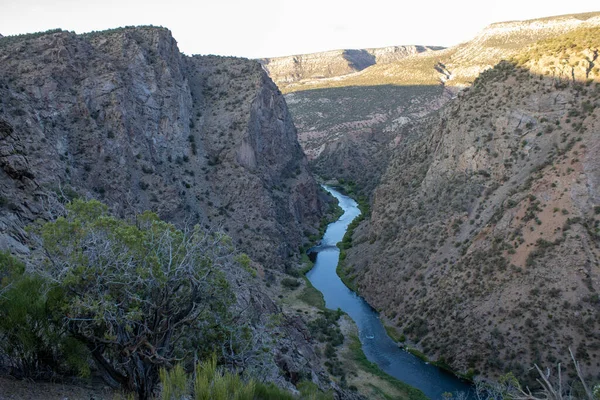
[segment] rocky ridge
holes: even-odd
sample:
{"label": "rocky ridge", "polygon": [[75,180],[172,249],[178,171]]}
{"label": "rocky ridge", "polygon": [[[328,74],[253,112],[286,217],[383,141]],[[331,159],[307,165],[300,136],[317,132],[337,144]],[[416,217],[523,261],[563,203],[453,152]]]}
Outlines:
{"label": "rocky ridge", "polygon": [[354,49],[347,49],[282,57],[266,58],[258,60],[283,92],[289,92],[303,90],[304,85],[317,85],[321,82],[326,82],[331,79],[335,80],[347,75],[360,71],[377,64],[379,65],[391,63],[419,53],[429,52],[443,49],[443,47],[437,46],[406,45],[404,46],[391,46],[380,48]]}
{"label": "rocky ridge", "polygon": [[[157,212],[160,217],[181,227],[199,223],[211,229],[222,230],[232,237],[238,249],[249,254],[259,277],[245,282],[232,281],[239,303],[249,305],[244,312],[252,322],[258,356],[252,368],[260,368],[260,378],[293,390],[300,379],[311,380],[327,391],[332,384],[321,363],[304,320],[281,309],[274,300],[278,292],[268,288],[285,271],[293,271],[298,262],[298,248],[306,244],[306,235],[315,233],[327,204],[310,172],[282,95],[257,62],[238,58],[183,56],[167,28],[137,27],[78,35],[60,30],[0,39],[0,249],[26,259],[35,254],[35,243],[24,228],[36,219],[53,219],[59,214],[63,203],[75,197],[96,198],[109,205],[115,215],[126,218],[147,209]],[[282,322],[272,327],[273,317]]]}
{"label": "rocky ridge", "polygon": [[310,174],[285,102],[276,87],[255,61],[233,58],[182,56],[168,30],[157,28],[133,28],[78,36],[67,32],[58,32],[31,38],[4,38],[0,44],[0,117],[3,121],[1,163],[3,171],[0,179],[4,201],[2,246],[24,251],[17,228],[47,213],[48,198],[73,192],[85,197],[96,197],[108,203],[121,216],[150,208],[167,220],[179,223],[201,223],[224,230],[238,242],[238,246],[266,268],[282,269],[285,262],[303,243],[305,231],[318,224],[322,207],[317,186]]}
{"label": "rocky ridge", "polygon": [[570,365],[568,348],[572,349],[591,383],[599,379],[600,338],[597,327],[600,322],[600,185],[600,139],[600,69],[595,65],[600,44],[600,28],[582,28],[541,41],[509,62],[504,61],[479,76],[471,88],[465,90],[439,111],[414,124],[408,124],[373,197],[371,217],[356,230],[342,272],[357,284],[361,294],[421,351],[462,373],[496,377],[511,371],[527,384],[535,383],[531,367],[534,362],[541,366]]}
{"label": "rocky ridge", "polygon": [[502,59],[507,59],[520,52],[537,41],[558,36],[580,27],[592,27],[600,25],[600,12],[549,17],[529,20],[494,23],[484,29],[473,39],[464,43],[435,52],[424,52],[389,63],[375,65],[350,75],[329,81],[308,83],[303,86],[303,90],[332,87],[387,85],[434,85],[442,83],[448,86],[467,87],[481,72],[492,67]]}

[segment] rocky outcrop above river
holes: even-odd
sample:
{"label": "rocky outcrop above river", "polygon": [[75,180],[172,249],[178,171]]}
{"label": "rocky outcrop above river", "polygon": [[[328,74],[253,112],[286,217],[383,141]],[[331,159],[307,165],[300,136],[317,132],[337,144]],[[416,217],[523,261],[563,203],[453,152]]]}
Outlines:
{"label": "rocky outcrop above river", "polygon": [[371,217],[355,231],[352,248],[347,251],[345,273],[356,280],[360,293],[416,346],[433,359],[438,359],[460,372],[495,377],[511,371],[527,384],[536,384],[529,372],[535,362],[542,367],[570,366],[569,347],[581,364],[585,376],[594,382],[600,372],[596,361],[600,356],[600,309],[598,299],[600,290],[600,76],[595,59],[600,47],[600,28],[582,28],[548,39],[481,74],[470,89],[462,91],[437,114],[426,117],[417,124],[407,124],[381,183],[374,192]]}
{"label": "rocky outcrop above river", "polygon": [[0,42],[0,115],[2,134],[0,146],[0,183],[2,198],[0,246],[25,253],[27,242],[21,228],[37,218],[50,216],[53,201],[61,197],[81,196],[97,198],[107,203],[121,216],[148,209],[155,210],[162,218],[179,224],[198,223],[226,231],[242,249],[265,268],[283,269],[320,219],[322,206],[318,187],[307,169],[307,161],[298,143],[295,129],[284,100],[271,80],[256,61],[238,58],[183,56],[167,28],[131,28],[81,35],[60,31],[46,34],[3,38]]}
{"label": "rocky outcrop above river", "polygon": [[[266,285],[296,265],[307,236],[316,233],[325,205],[320,189],[311,175],[283,96],[258,62],[239,58],[183,56],[169,30],[155,27],[134,27],[81,35],[60,31],[0,38],[0,248],[31,262],[35,246],[25,227],[38,219],[52,219],[59,215],[64,202],[76,197],[99,199],[110,207],[115,215],[126,219],[145,210],[156,211],[161,218],[182,227],[197,224],[229,234],[239,251],[247,253],[259,276],[247,282],[231,283],[257,338],[253,345],[261,355],[249,367],[260,368],[261,379],[292,389],[300,378],[314,380],[322,389],[330,389],[330,380],[322,368],[303,318],[285,315],[276,303],[277,293],[268,295]],[[271,325],[272,317],[282,321],[278,326]]]}

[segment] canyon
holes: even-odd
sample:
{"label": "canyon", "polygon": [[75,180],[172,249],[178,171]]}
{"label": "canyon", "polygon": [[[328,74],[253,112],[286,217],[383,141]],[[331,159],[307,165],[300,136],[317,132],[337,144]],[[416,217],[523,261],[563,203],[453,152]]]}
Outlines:
{"label": "canyon", "polygon": [[405,334],[408,346],[462,374],[498,378],[510,371],[527,385],[535,385],[536,374],[531,365],[569,365],[569,349],[579,359],[588,379],[597,380],[600,342],[597,335],[599,278],[598,135],[599,74],[597,64],[600,17],[595,13],[493,24],[471,41],[451,48],[415,55],[387,65],[375,65],[301,91],[286,94],[303,146],[316,172],[326,178],[336,178],[354,194],[369,200],[371,213],[354,231],[340,274],[381,314],[398,337]]}
{"label": "canyon", "polygon": [[589,383],[600,379],[600,107],[600,12],[491,24],[472,40],[452,47],[413,45],[347,50],[251,60],[241,58],[182,54],[168,29],[146,26],[80,34],[59,30],[0,38],[0,249],[25,262],[29,270],[46,256],[31,227],[63,216],[66,204],[76,199],[103,201],[115,217],[136,223],[138,214],[148,210],[181,230],[194,225],[226,235],[243,258],[244,275],[226,277],[235,294],[235,308],[251,333],[247,371],[302,397],[302,385],[313,385],[320,394],[338,398],[422,398],[423,394],[382,376],[353,345],[361,334],[347,317],[325,309],[323,297],[303,275],[312,268],[306,253],[339,214],[336,203],[316,182],[328,182],[358,201],[363,215],[351,225],[340,246],[339,276],[377,311],[397,344],[465,378],[495,382],[512,373],[524,386],[536,387],[539,376],[532,365],[550,369],[561,363],[570,382],[576,379],[568,351],[572,351]]}
{"label": "canyon", "polygon": [[[80,35],[60,30],[3,38],[0,43],[0,249],[34,265],[45,257],[38,240],[28,227],[64,216],[66,203],[75,199],[98,199],[109,206],[113,216],[134,222],[140,213],[149,210],[183,230],[196,224],[204,229],[228,235],[238,252],[248,254],[247,268],[258,275],[243,280],[230,276],[238,310],[252,333],[250,370],[260,368],[263,379],[293,391],[301,376],[317,384],[323,390],[345,391],[330,380],[308,332],[307,321],[278,305],[279,280],[300,268],[301,248],[310,244],[308,236],[318,234],[320,221],[327,216],[331,201],[312,176],[282,95],[257,61],[230,57],[182,55],[168,29],[155,27],[131,27]],[[282,321],[274,326],[272,320]]]}

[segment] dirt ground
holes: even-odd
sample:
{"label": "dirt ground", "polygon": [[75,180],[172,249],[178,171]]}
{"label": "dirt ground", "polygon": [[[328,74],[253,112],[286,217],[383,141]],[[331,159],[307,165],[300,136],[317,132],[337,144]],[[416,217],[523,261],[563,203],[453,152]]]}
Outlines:
{"label": "dirt ground", "polygon": [[36,382],[24,380],[17,380],[11,377],[0,376],[0,400],[115,400],[120,398],[118,393],[107,387],[103,387],[101,384],[88,387],[60,383],[40,382]]}

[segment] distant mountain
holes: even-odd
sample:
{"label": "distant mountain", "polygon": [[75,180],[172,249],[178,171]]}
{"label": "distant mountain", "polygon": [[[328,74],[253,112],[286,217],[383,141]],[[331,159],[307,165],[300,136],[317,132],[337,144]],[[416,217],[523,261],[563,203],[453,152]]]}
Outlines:
{"label": "distant mountain", "polygon": [[507,59],[539,40],[554,37],[580,27],[600,26],[600,12],[576,14],[528,20],[496,23],[489,25],[472,40],[440,51],[419,53],[388,63],[375,64],[365,69],[337,79],[303,83],[303,90],[314,88],[332,87],[386,85],[433,85],[443,83],[449,86],[464,86],[469,84],[484,70],[492,67],[502,59]]}
{"label": "distant mountain", "polygon": [[392,63],[416,54],[444,49],[443,47],[435,46],[408,45],[406,46],[394,46],[353,50],[348,49],[273,58],[266,58],[258,60],[283,92],[289,92],[303,90],[304,85],[318,85],[321,81],[326,82],[330,79],[337,78],[360,71],[372,66]]}

